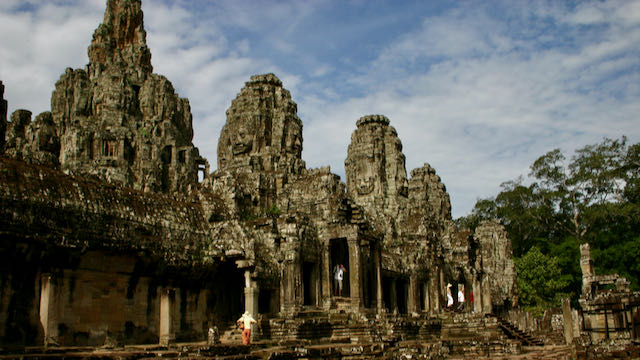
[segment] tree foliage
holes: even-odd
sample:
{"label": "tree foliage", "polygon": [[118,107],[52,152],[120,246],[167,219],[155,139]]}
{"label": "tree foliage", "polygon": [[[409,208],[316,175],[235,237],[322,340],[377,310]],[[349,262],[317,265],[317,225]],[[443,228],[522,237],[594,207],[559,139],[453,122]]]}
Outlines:
{"label": "tree foliage", "polygon": [[561,275],[561,270],[556,257],[545,255],[535,246],[520,258],[515,260],[516,269],[519,275],[518,277],[519,297],[520,305],[533,312],[541,315],[545,309],[554,306],[559,306],[561,298],[566,295],[562,291],[567,285],[569,281],[566,275]]}
{"label": "tree foliage", "polygon": [[[588,145],[575,151],[570,160],[557,148],[537,158],[531,165],[527,180],[522,177],[502,183],[499,194],[492,198],[478,200],[471,214],[456,221],[459,226],[473,229],[480,221],[493,218],[499,219],[508,231],[517,261],[522,261],[534,247],[543,255],[553,254],[565,282],[562,291],[571,295],[575,298],[579,296],[581,276],[579,265],[579,245],[586,242],[590,243],[597,273],[618,273],[630,280],[634,289],[640,288],[640,266],[637,261],[640,251],[640,144],[628,145],[626,137],[614,140],[606,138],[598,144]],[[518,276],[522,279],[530,279],[530,267],[523,267]],[[519,284],[521,293],[532,283],[528,280]],[[543,292],[542,297],[551,295]],[[530,306],[537,306],[537,301]],[[545,300],[553,302],[551,298]]]}

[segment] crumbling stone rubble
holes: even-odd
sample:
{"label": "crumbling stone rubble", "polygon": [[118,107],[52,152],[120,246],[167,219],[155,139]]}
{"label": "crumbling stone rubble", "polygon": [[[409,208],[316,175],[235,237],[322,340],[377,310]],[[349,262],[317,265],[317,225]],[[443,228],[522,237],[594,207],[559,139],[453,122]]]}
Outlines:
{"label": "crumbling stone rubble", "polygon": [[579,301],[580,311],[572,311],[569,300],[563,301],[563,312],[564,334],[567,343],[574,346],[574,353],[577,358],[587,358],[600,359],[618,357],[631,358],[640,358],[640,347],[638,343],[640,336],[640,292],[632,292],[628,281],[617,274],[596,275],[590,251],[590,247],[587,243],[580,245],[581,258],[580,263],[582,271],[582,294]]}

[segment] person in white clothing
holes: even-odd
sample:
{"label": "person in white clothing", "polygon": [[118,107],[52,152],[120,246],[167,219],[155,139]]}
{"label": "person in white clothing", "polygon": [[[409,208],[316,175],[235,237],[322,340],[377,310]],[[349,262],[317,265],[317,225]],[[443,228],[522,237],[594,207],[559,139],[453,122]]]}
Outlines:
{"label": "person in white clothing", "polygon": [[450,283],[448,284],[447,285],[447,308],[452,308],[453,304],[453,298],[451,293],[451,289],[452,285]]}
{"label": "person in white clothing", "polygon": [[463,311],[465,307],[465,301],[464,290],[464,286],[460,285],[459,284],[458,297],[458,303],[459,303],[457,308],[459,311]]}
{"label": "person in white clothing", "polygon": [[242,336],[242,341],[243,345],[249,345],[250,343],[251,329],[251,325],[257,323],[257,322],[251,315],[247,310],[237,321],[237,323],[243,327]]}
{"label": "person in white clothing", "polygon": [[337,296],[342,296],[343,283],[344,273],[346,272],[346,268],[341,264],[335,266],[334,271],[334,295]]}

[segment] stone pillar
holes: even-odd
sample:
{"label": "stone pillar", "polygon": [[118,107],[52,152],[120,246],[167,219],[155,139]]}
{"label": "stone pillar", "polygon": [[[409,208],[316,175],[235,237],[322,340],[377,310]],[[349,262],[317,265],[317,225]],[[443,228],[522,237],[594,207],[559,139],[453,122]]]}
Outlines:
{"label": "stone pillar", "polygon": [[415,313],[419,313],[420,311],[419,306],[420,308],[420,293],[419,289],[418,278],[416,274],[411,274],[409,278],[409,287],[407,303],[407,310],[408,314]]}
{"label": "stone pillar", "polygon": [[571,307],[569,298],[563,298],[562,301],[563,318],[564,326],[564,333],[565,341],[567,345],[572,345],[574,337],[573,330],[573,324]]}
{"label": "stone pillar", "polygon": [[322,304],[323,307],[328,310],[331,305],[331,299],[333,292],[332,276],[332,272],[330,268],[330,248],[328,243],[323,246],[323,250],[321,262],[321,282]]}
{"label": "stone pillar", "polygon": [[431,313],[431,301],[429,291],[429,287],[430,280],[426,281],[428,282],[422,284],[423,292],[424,309],[427,313]]}
{"label": "stone pillar", "polygon": [[360,282],[361,280],[361,250],[357,239],[348,239],[349,255],[349,267],[350,292],[351,303],[357,310],[362,306],[363,290]]}
{"label": "stone pillar", "polygon": [[58,332],[56,324],[57,322],[55,310],[55,287],[52,280],[52,276],[49,274],[41,274],[40,293],[40,302],[39,310],[40,322],[43,329],[43,344],[46,346],[56,343]]}
{"label": "stone pillar", "polygon": [[489,280],[485,275],[482,280],[481,289],[482,311],[483,314],[488,314],[492,313],[491,290]]}
{"label": "stone pillar", "polygon": [[165,289],[161,292],[160,305],[160,316],[159,339],[160,345],[167,346],[171,342],[175,340],[175,335],[173,325],[175,294],[175,289]]}
{"label": "stone pillar", "polygon": [[382,277],[382,268],[381,253],[381,249],[379,245],[376,245],[374,253],[374,257],[376,277],[376,307],[378,312],[381,312],[383,309],[383,300]]}
{"label": "stone pillar", "polygon": [[580,244],[580,249],[581,255],[580,264],[582,272],[582,295],[590,299],[591,295],[591,284],[595,275],[593,267],[593,261],[590,255],[590,247],[588,243]]}
{"label": "stone pillar", "polygon": [[292,311],[295,306],[296,302],[295,295],[295,265],[293,259],[286,259],[282,265],[282,271],[280,283],[280,306],[281,312],[287,312]]}
{"label": "stone pillar", "polygon": [[[434,290],[431,294],[435,294],[435,310],[440,310],[446,306],[446,283],[444,279],[444,271],[442,267],[439,267],[438,276],[439,281],[434,285]],[[442,303],[444,299],[444,304]]]}
{"label": "stone pillar", "polygon": [[[482,309],[483,305],[482,300],[482,294],[480,282],[476,277],[474,277],[472,283],[472,292],[474,296],[474,299],[472,311],[478,313],[482,313]],[[471,300],[469,296],[469,301]]]}
{"label": "stone pillar", "polygon": [[[244,291],[245,299],[245,311],[249,313],[253,318],[257,320],[258,314],[258,308],[259,288],[257,282],[251,278],[251,272],[249,269],[245,269],[244,275],[245,277],[245,287]],[[251,324],[251,341],[257,339],[257,324]]]}

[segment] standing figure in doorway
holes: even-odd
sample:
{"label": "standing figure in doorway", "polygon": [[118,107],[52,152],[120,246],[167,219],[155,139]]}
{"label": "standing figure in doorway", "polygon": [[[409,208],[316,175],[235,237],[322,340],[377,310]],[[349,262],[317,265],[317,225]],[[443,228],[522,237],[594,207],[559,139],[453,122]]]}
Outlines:
{"label": "standing figure in doorway", "polygon": [[465,306],[464,285],[459,284],[458,289],[458,304],[459,302],[457,309],[459,311],[464,311],[465,307]]}
{"label": "standing figure in doorway", "polygon": [[244,311],[246,312],[237,320],[237,323],[243,328],[242,335],[242,344],[245,345],[249,345],[250,343],[251,329],[251,324],[254,324],[258,322],[251,316],[251,315],[248,311]]}
{"label": "standing figure in doorway", "polygon": [[334,295],[337,296],[342,296],[343,283],[344,273],[346,272],[346,268],[341,264],[339,264],[334,267]]}
{"label": "standing figure in doorway", "polygon": [[447,285],[447,308],[450,309],[453,307],[453,298],[451,293],[451,289],[452,285],[449,283]]}

